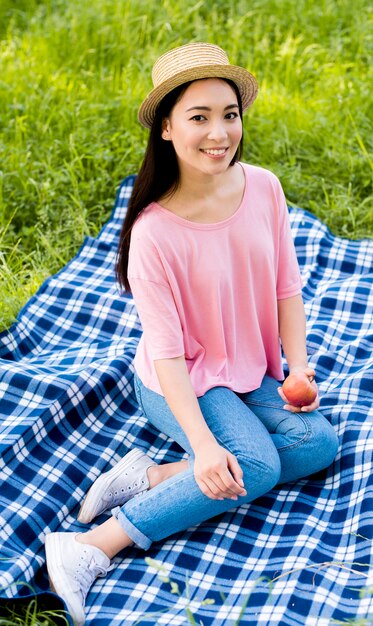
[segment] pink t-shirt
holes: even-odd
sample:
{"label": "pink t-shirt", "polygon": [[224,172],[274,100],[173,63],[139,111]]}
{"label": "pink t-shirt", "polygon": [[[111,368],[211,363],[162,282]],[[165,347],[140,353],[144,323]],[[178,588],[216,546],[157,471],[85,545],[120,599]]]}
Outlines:
{"label": "pink t-shirt", "polygon": [[220,222],[209,224],[192,222],[178,216],[154,202],[144,209],[135,223],[132,231],[128,274],[129,280],[143,329],[135,360],[135,368],[144,385],[162,395],[153,360],[178,357],[184,355],[196,395],[200,396],[214,386],[224,386],[238,392],[246,392],[259,387],[266,372],[280,381],[283,375],[278,327],[277,300],[301,293],[301,279],[290,229],[286,202],[280,183],[275,175],[267,170],[252,165],[242,164],[245,174],[245,190],[240,206],[232,216]]}

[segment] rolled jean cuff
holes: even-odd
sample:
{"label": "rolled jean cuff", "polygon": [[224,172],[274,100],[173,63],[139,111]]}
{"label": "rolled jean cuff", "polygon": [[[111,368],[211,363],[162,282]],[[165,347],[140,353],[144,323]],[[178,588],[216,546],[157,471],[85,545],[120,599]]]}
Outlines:
{"label": "rolled jean cuff", "polygon": [[152,542],[149,538],[136,528],[128,519],[124,514],[119,506],[114,508],[111,512],[114,517],[118,520],[123,529],[133,541],[136,546],[146,550],[151,546]]}

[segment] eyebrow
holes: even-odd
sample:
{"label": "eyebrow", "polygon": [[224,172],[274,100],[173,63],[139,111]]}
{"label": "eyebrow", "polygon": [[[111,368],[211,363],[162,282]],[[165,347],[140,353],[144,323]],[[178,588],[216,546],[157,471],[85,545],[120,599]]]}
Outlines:
{"label": "eyebrow", "polygon": [[[190,112],[190,111],[194,110],[211,111],[211,108],[206,106],[195,106],[186,110],[186,112]],[[234,108],[239,108],[238,104],[229,104],[231,105],[227,105],[224,109],[224,111]]]}

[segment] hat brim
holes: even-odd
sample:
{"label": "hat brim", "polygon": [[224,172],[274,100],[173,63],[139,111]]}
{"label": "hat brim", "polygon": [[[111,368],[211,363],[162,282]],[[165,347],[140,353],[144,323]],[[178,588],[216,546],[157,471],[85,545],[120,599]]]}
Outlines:
{"label": "hat brim", "polygon": [[151,128],[153,123],[156,111],[162,99],[175,88],[187,82],[207,78],[219,78],[228,79],[234,82],[237,86],[241,96],[242,104],[242,110],[244,111],[250,106],[257,96],[258,90],[258,85],[254,76],[247,70],[241,67],[232,65],[215,65],[217,64],[190,68],[176,74],[151,91],[140,106],[138,114],[139,121],[145,128]]}

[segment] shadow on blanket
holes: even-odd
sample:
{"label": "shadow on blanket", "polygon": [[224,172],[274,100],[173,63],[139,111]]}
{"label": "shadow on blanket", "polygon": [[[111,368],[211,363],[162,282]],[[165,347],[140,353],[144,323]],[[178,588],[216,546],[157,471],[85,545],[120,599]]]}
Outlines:
{"label": "shadow on blanket", "polygon": [[[280,487],[258,500],[152,546],[148,556],[167,565],[172,581],[178,582],[182,597],[172,594],[170,584],[161,582],[155,569],[144,561],[144,553],[132,548],[115,560],[118,565],[106,579],[98,579],[87,599],[87,625],[102,626],[141,623],[185,624],[186,585],[188,581],[192,613],[205,625],[233,624],[247,595],[252,592],[241,624],[330,625],[332,619],[364,618],[373,608],[368,566],[372,545],[372,492],[369,488],[372,454],[370,447],[372,395],[372,241],[353,242],[335,237],[310,213],[294,208],[289,213],[304,285],[303,292],[308,320],[308,349],[322,395],[321,410],[334,426],[340,438],[340,452],[333,467],[325,474]],[[177,460],[183,454],[179,447],[150,426],[138,411],[132,390],[132,362],[141,331],[132,298],[119,296],[113,278],[117,239],[134,178],[129,176],[120,186],[113,215],[96,239],[87,238],[77,256],[59,273],[49,279],[21,311],[18,322],[0,337],[0,409],[1,597],[8,598],[29,595],[29,584],[37,592],[48,590],[43,545],[44,534],[57,529],[82,530],[76,518],[80,500],[94,479],[134,445],[148,451],[157,462]],[[153,613],[166,609],[166,616],[157,618]],[[201,604],[207,597],[216,603]]]}

